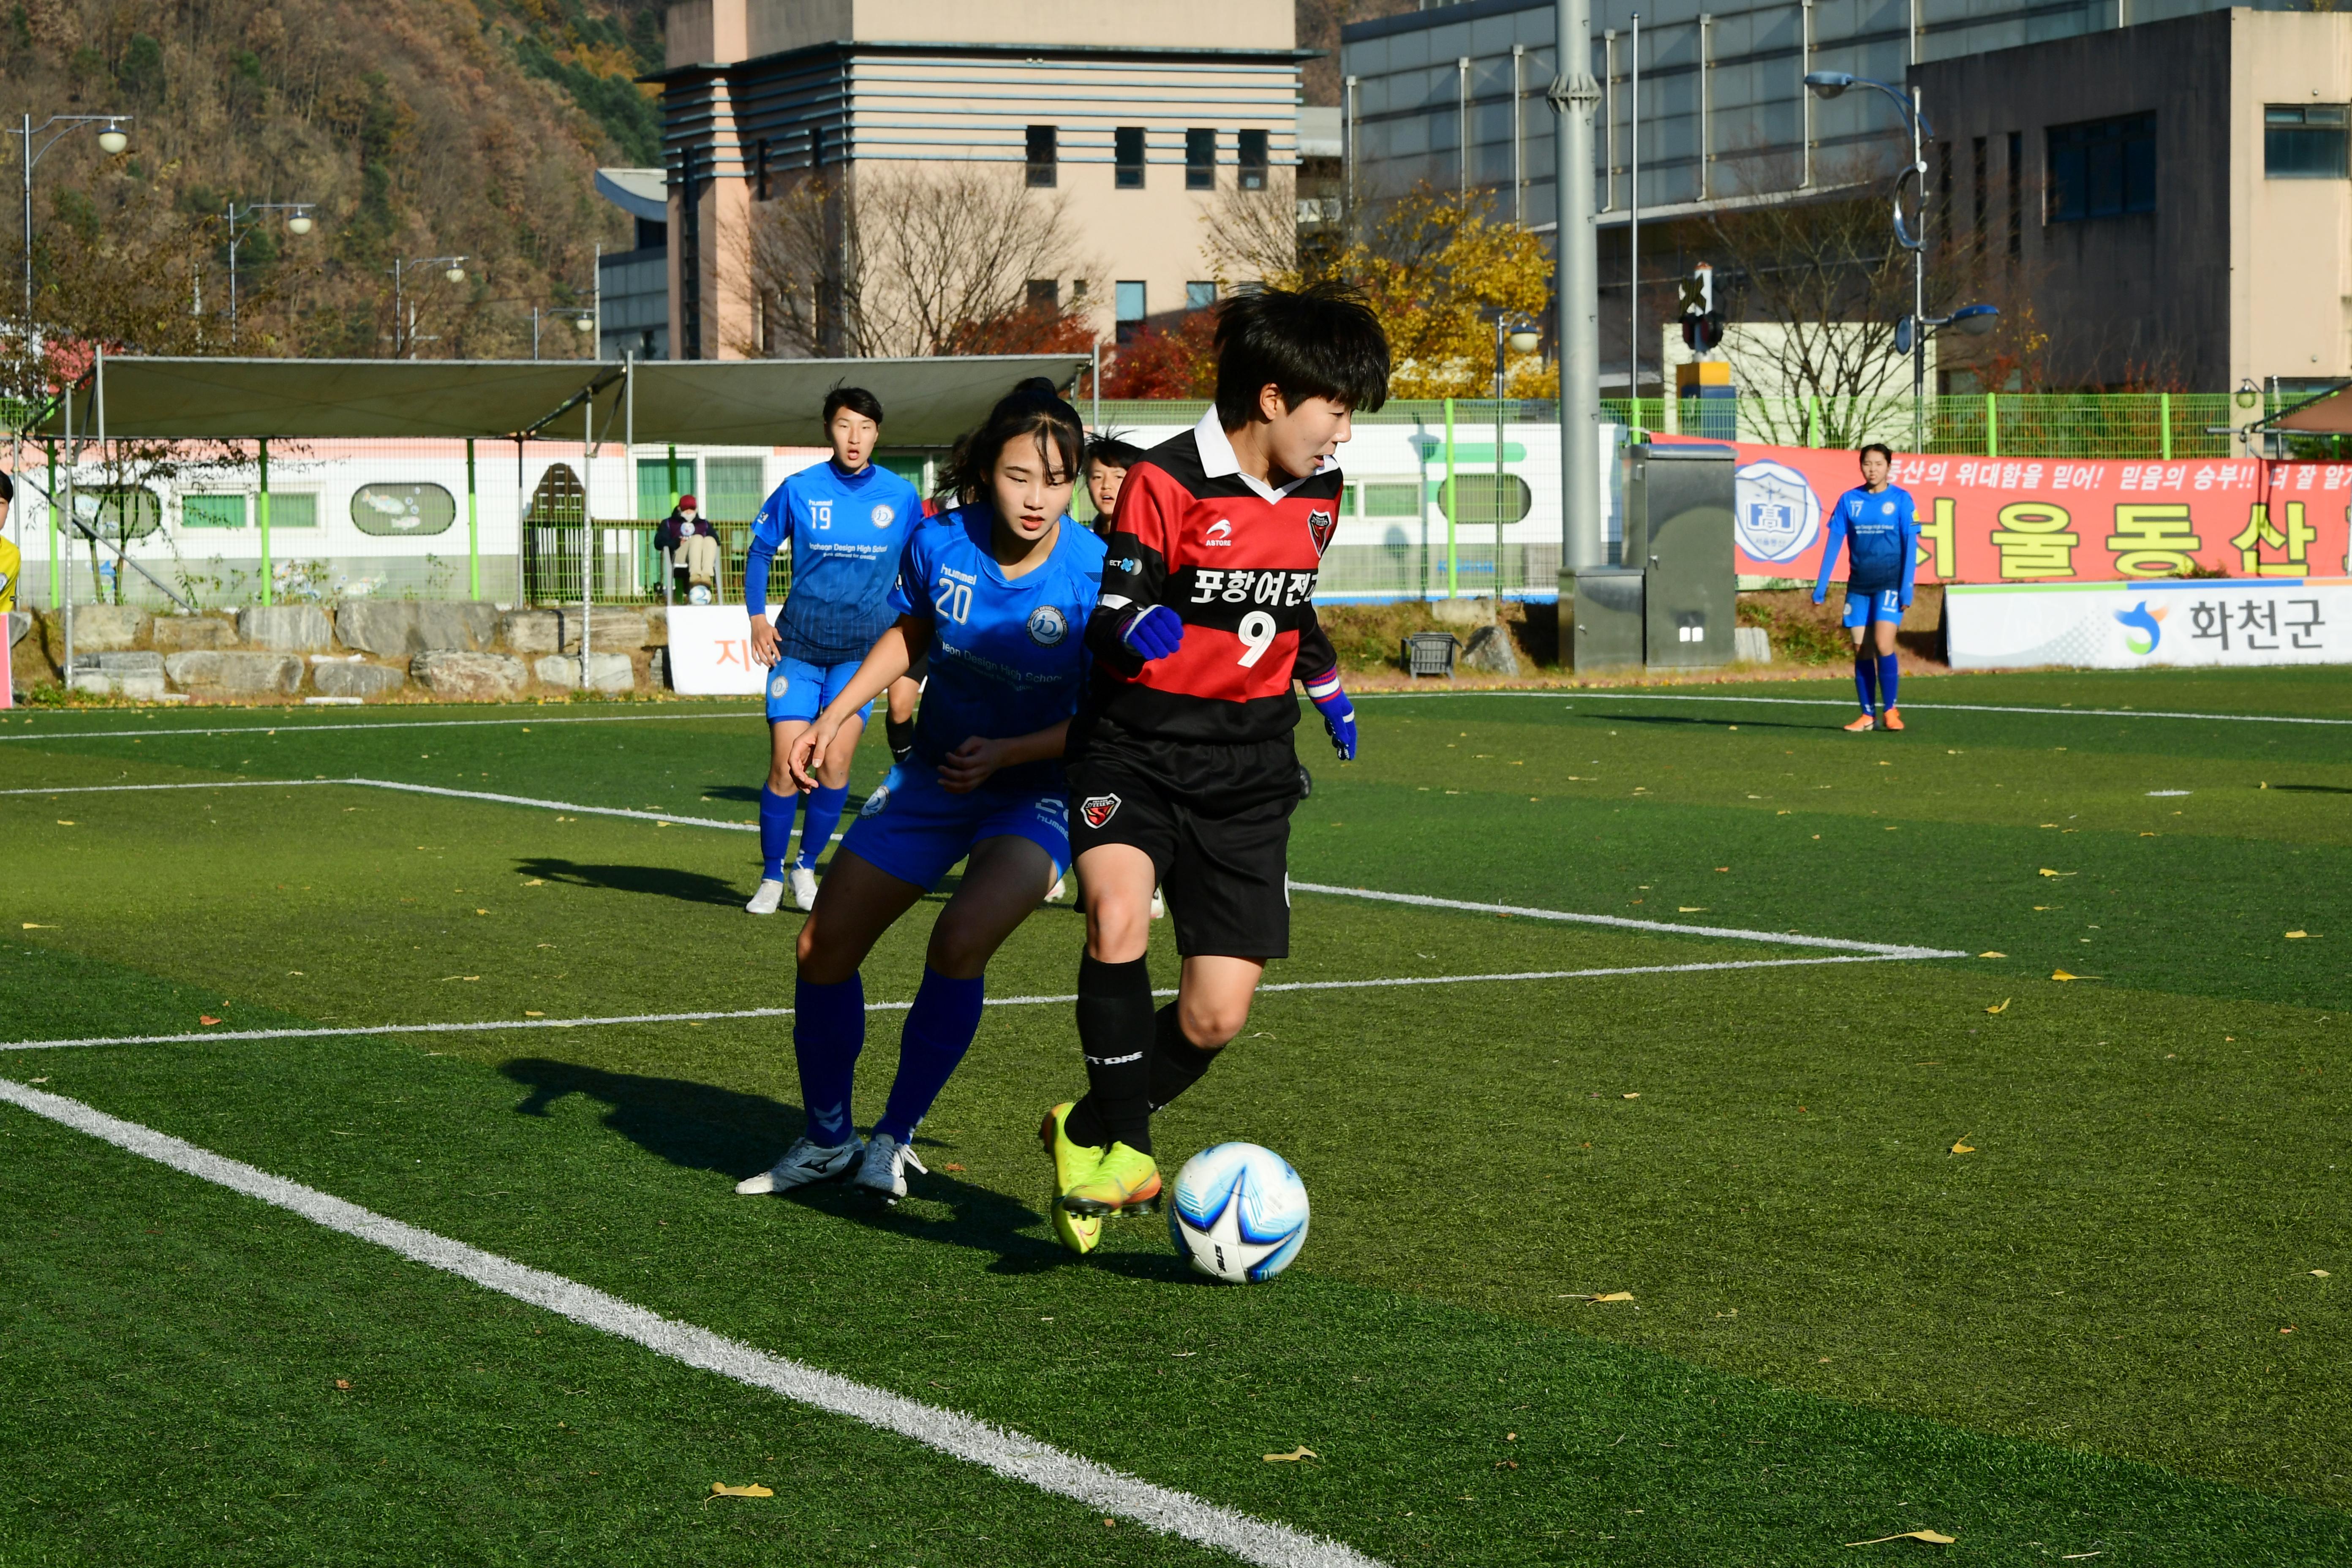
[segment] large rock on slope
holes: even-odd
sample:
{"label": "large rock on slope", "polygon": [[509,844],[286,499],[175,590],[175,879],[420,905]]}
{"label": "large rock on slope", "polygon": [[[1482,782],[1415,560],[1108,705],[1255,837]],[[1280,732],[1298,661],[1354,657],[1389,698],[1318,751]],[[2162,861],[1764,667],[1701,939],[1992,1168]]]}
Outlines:
{"label": "large rock on slope", "polygon": [[394,659],[443,650],[478,652],[489,647],[499,629],[499,612],[491,604],[361,600],[344,604],[335,613],[335,631],[345,648]]}
{"label": "large rock on slope", "polygon": [[238,614],[237,631],[243,641],[253,647],[285,652],[328,651],[333,645],[333,633],[326,610],[313,604],[248,607]]}
{"label": "large rock on slope", "polygon": [[319,692],[323,696],[370,699],[391,695],[404,687],[407,679],[401,670],[384,666],[339,661],[314,665],[311,679]]}
{"label": "large rock on slope", "polygon": [[410,677],[434,696],[445,700],[490,701],[512,700],[523,694],[530,674],[521,660],[505,655],[449,650],[428,650],[416,656],[410,665]]}
{"label": "large rock on slope", "polygon": [[[632,660],[624,654],[595,653],[592,651],[588,659],[587,689],[603,691],[626,691],[635,689],[635,679]],[[534,670],[541,683],[562,689],[576,689],[582,685],[580,661],[576,655],[551,655],[536,660]]]}
{"label": "large rock on slope", "polygon": [[197,650],[170,655],[163,662],[172,684],[183,689],[221,696],[292,695],[299,689],[304,667],[301,659],[294,655],[252,651]]}

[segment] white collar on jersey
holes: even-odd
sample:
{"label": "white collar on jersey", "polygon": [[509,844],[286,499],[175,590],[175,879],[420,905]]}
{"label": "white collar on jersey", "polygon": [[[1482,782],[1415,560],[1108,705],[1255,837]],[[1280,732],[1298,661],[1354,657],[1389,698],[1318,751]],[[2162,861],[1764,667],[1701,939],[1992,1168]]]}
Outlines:
{"label": "white collar on jersey", "polygon": [[[1238,477],[1256,494],[1269,502],[1279,501],[1306,481],[1303,477],[1277,489],[1241,468],[1229,439],[1220,423],[1213,405],[1193,427],[1206,478]],[[1318,463],[1318,473],[1335,464],[1335,458],[1326,457]]]}

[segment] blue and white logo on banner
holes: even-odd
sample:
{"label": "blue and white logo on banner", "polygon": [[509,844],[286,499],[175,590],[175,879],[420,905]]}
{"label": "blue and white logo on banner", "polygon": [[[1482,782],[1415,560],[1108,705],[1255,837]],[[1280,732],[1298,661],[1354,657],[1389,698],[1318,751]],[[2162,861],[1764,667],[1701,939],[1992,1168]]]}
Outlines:
{"label": "blue and white logo on banner", "polygon": [[1810,547],[1820,531],[1822,505],[1803,473],[1778,462],[1758,461],[1740,466],[1736,474],[1735,524],[1739,549],[1753,559],[1770,562],[1790,561]]}

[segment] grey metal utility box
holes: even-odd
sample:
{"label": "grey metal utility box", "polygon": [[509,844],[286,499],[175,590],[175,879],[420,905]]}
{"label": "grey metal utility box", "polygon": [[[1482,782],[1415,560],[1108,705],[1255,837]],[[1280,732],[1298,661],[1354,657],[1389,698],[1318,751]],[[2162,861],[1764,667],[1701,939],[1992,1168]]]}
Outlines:
{"label": "grey metal utility box", "polygon": [[1643,663],[1654,668],[1695,668],[1730,664],[1735,657],[1737,581],[1734,532],[1735,452],[1730,447],[1695,443],[1637,445],[1628,450],[1623,561],[1645,570]]}
{"label": "grey metal utility box", "polygon": [[1644,662],[1643,602],[1643,572],[1631,567],[1595,567],[1574,573],[1570,626],[1562,652],[1562,659],[1577,671],[1640,668]]}

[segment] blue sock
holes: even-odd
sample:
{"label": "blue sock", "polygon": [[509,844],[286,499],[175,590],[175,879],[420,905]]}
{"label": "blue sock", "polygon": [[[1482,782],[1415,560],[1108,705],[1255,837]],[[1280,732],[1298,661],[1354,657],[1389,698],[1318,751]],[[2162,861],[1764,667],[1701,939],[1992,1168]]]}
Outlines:
{"label": "blue sock", "polygon": [[1865,649],[1857,651],[1854,666],[1854,679],[1862,710],[1866,714],[1874,711],[1875,707],[1876,665],[1874,656]]}
{"label": "blue sock", "polygon": [[876,1133],[887,1133],[905,1145],[970,1047],[982,1017],[985,978],[952,979],[927,966],[917,995],[905,1022],[898,1068]]}
{"label": "blue sock", "polygon": [[790,851],[790,842],[798,799],[797,794],[779,795],[763,784],[759,799],[759,825],[764,879],[782,880],[784,860]]}
{"label": "blue sock", "polygon": [[1877,682],[1881,691],[1885,707],[1891,709],[1896,706],[1899,674],[1897,655],[1885,654],[1878,657],[1876,663]]}
{"label": "blue sock", "polygon": [[801,847],[796,865],[813,868],[830,841],[843,814],[848,791],[845,785],[841,788],[820,787],[810,794],[803,815]]}
{"label": "blue sock", "polygon": [[855,1065],[864,1044],[865,1013],[861,975],[855,974],[848,980],[830,985],[797,982],[793,1035],[807,1123],[806,1135],[817,1144],[831,1147],[846,1142],[853,1133],[850,1107]]}

